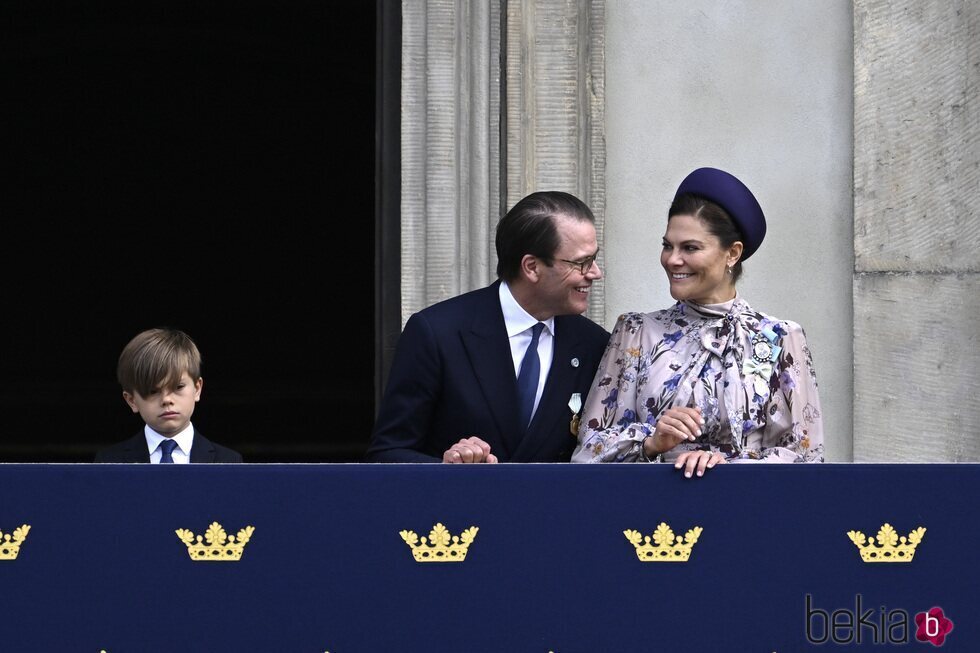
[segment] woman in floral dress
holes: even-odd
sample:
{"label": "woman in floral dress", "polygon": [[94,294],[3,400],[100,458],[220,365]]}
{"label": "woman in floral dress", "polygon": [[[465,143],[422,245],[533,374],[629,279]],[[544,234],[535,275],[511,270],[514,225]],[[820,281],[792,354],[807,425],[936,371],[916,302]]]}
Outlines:
{"label": "woman in floral dress", "polygon": [[823,435],[816,377],[802,326],[754,310],[735,290],[743,262],[760,246],[766,231],[763,211],[749,189],[731,174],[714,168],[698,168],[681,183],[669,211],[661,258],[676,305],[650,313],[629,313],[619,316],[583,410],[573,462],[669,462],[690,477],[722,463],[758,461],[777,462],[823,462]]}

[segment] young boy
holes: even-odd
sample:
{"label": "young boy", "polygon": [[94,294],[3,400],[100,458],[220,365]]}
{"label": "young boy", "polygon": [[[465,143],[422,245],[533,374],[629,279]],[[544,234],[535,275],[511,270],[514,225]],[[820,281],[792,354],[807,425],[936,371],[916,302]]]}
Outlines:
{"label": "young boy", "polygon": [[197,346],[187,334],[175,329],[159,328],[144,331],[135,336],[123,349],[118,362],[117,377],[123,391],[123,397],[134,413],[138,412],[145,423],[143,431],[132,438],[99,451],[94,459],[97,463],[242,463],[242,457],[239,453],[207,440],[193,426],[190,421],[195,405],[200,399],[203,383],[201,375],[201,357]]}

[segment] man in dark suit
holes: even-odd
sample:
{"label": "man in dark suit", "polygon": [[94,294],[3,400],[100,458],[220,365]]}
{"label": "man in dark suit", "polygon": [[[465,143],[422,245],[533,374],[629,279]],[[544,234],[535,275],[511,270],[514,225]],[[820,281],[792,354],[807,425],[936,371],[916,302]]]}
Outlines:
{"label": "man in dark suit", "polygon": [[489,286],[440,302],[411,316],[402,332],[365,460],[372,462],[567,462],[577,443],[577,419],[610,334],[581,314],[587,309],[590,288],[603,275],[596,261],[598,250],[593,213],[582,201],[566,192],[536,192],[520,200],[497,224],[496,240],[498,280]]}
{"label": "man in dark suit", "polygon": [[191,417],[202,393],[201,356],[195,343],[187,334],[177,329],[159,328],[146,330],[138,334],[124,347],[117,365],[117,378],[122,388],[123,399],[134,413],[138,413],[146,424],[141,434],[97,452],[95,463],[239,463],[243,460],[239,453],[210,441],[198,433],[191,422]]}

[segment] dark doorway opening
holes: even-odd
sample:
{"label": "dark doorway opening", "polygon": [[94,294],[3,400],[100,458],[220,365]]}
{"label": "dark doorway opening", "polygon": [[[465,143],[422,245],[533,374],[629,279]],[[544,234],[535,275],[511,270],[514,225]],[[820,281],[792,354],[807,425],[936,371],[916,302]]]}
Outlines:
{"label": "dark doorway opening", "polygon": [[359,459],[368,439],[375,408],[375,60],[376,8],[373,2],[263,1],[204,3],[114,1],[58,4],[58,12],[28,3],[10,10],[0,30],[0,63],[5,81],[0,107],[2,174],[0,260],[3,287],[0,314],[0,407],[5,417],[0,432],[0,460],[7,462],[90,462],[97,449],[134,435],[143,425],[125,406],[115,379],[115,362],[124,344],[141,329],[165,325],[183,329],[197,341],[203,356],[204,393],[192,421],[207,437],[240,451],[248,462],[339,462]]}

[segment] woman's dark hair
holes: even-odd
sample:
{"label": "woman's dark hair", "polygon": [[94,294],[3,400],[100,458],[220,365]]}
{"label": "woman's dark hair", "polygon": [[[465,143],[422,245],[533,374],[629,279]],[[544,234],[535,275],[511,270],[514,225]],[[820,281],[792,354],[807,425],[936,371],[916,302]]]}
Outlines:
{"label": "woman's dark hair", "polygon": [[[672,203],[668,212],[668,220],[675,215],[690,215],[696,217],[704,223],[709,233],[718,238],[723,248],[727,248],[737,241],[744,242],[744,236],[726,210],[719,205],[699,195],[685,193],[677,196]],[[743,274],[742,261],[738,260],[732,268],[732,281],[736,283]]]}
{"label": "woman's dark hair", "polygon": [[593,213],[585,203],[571,194],[559,191],[540,191],[528,195],[515,204],[497,224],[495,239],[497,258],[497,276],[506,281],[512,281],[519,277],[521,261],[524,255],[529,254],[541,259],[548,265],[553,264],[555,254],[562,242],[554,218],[560,215],[579,220],[595,221]]}

